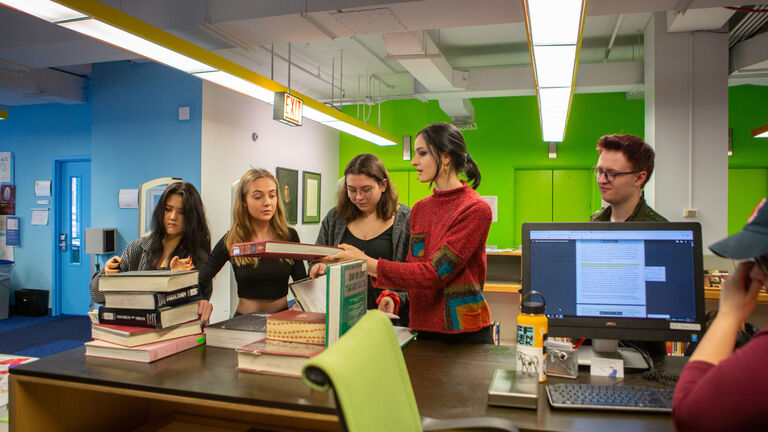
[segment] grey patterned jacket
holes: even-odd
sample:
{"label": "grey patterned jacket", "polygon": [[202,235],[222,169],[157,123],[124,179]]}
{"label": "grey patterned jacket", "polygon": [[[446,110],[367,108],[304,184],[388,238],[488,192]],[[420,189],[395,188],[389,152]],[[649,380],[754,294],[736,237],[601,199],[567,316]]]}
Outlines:
{"label": "grey patterned jacket", "polygon": [[[150,238],[147,234],[146,236],[131,241],[124,250],[121,257],[122,262],[119,264],[121,272],[127,271],[148,270],[153,269],[149,260],[149,256],[147,252],[150,244]],[[98,303],[103,304],[105,300],[103,294],[98,289],[99,279],[105,273],[102,267],[98,272],[94,274],[89,285],[91,297],[91,303]],[[198,269],[206,262],[210,251],[198,250],[196,254],[192,258],[195,265]]]}
{"label": "grey patterned jacket", "polygon": [[[410,236],[410,215],[411,209],[400,202],[393,225],[393,261],[404,262],[407,255]],[[340,244],[347,225],[346,221],[339,217],[334,207],[327,214],[323,220],[319,234],[315,243],[319,245],[335,246]],[[397,292],[401,300],[401,309],[407,311],[408,293],[401,291]],[[315,262],[309,262],[309,269],[317,263]]]}

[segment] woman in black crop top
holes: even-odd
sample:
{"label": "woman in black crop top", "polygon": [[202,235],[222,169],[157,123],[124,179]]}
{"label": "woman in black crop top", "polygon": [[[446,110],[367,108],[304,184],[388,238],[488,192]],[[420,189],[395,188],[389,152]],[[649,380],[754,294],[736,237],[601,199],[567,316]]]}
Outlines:
{"label": "woman in black crop top", "polygon": [[307,277],[303,261],[299,261],[263,258],[230,257],[229,251],[234,243],[274,240],[300,242],[297,231],[287,225],[284,208],[278,197],[278,182],[269,171],[262,169],[250,169],[241,177],[237,192],[233,209],[233,223],[230,229],[213,248],[207,262],[199,272],[199,283],[208,299],[212,293],[212,280],[226,262],[231,261],[238,287],[238,298],[237,314],[260,312],[272,313],[286,309],[289,275],[295,281]]}

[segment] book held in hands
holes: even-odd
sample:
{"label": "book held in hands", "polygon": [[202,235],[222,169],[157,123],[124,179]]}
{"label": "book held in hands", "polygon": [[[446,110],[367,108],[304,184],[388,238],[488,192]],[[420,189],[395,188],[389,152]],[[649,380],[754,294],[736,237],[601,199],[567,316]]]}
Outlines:
{"label": "book held in hands", "polygon": [[205,330],[206,336],[206,344],[209,346],[233,349],[253,342],[266,337],[267,333],[267,317],[271,315],[267,313],[248,313],[223,321],[206,326]]}
{"label": "book held in hands", "polygon": [[310,344],[325,345],[326,337],[325,333],[326,325],[326,315],[322,313],[291,310],[287,310],[270,315],[267,319],[267,339]]}
{"label": "book held in hands", "polygon": [[230,251],[230,256],[235,257],[250,257],[269,258],[290,259],[316,261],[323,257],[341,252],[343,249],[337,247],[282,241],[273,241],[250,242],[233,244]]}
{"label": "book held in hands", "polygon": [[326,279],[327,283],[326,292],[326,346],[330,346],[360,319],[367,312],[367,296],[368,278],[366,261],[358,260],[328,265],[326,271]]}
{"label": "book held in hands", "polygon": [[149,271],[133,271],[102,275],[99,280],[99,291],[105,292],[112,291],[131,291],[154,292],[169,292],[196,285],[198,284],[198,274],[197,270],[182,271],[160,270],[153,270]]}
{"label": "book held in hands", "polygon": [[250,344],[237,348],[238,358],[238,364],[237,369],[250,372],[263,373],[300,377],[304,363],[310,358],[322,352],[324,348],[317,345],[266,339],[266,338]]}

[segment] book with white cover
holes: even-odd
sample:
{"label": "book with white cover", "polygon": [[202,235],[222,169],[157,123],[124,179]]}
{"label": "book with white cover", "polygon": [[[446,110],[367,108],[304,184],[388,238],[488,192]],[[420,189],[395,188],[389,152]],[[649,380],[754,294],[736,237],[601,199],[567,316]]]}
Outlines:
{"label": "book with white cover", "polygon": [[99,280],[99,291],[131,291],[154,292],[166,292],[173,291],[198,284],[198,274],[197,270],[182,271],[160,270],[153,270],[149,271],[133,271],[102,275]]}

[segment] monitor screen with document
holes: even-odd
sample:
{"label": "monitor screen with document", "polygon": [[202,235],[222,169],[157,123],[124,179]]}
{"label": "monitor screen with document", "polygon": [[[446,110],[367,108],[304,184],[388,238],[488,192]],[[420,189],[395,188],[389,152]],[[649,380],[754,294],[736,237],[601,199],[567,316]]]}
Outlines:
{"label": "monitor screen with document", "polygon": [[697,341],[704,317],[704,298],[702,260],[701,229],[698,223],[676,222],[656,223],[527,223],[523,225],[523,262],[522,293],[533,290],[542,293],[546,300],[545,314],[549,317],[549,336],[642,341]]}

